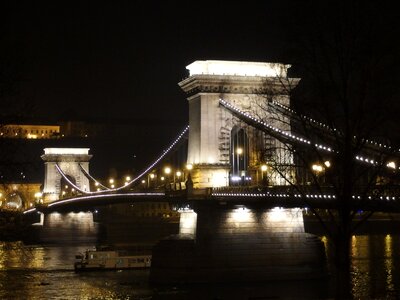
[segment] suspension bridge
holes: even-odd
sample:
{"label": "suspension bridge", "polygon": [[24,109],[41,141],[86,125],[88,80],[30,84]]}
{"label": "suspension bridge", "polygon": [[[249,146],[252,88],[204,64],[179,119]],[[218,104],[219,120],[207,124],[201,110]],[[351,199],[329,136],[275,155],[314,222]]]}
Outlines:
{"label": "suspension bridge", "polygon": [[[155,282],[188,280],[195,281],[225,278],[240,279],[296,278],[300,276],[313,276],[320,271],[323,254],[319,240],[304,232],[302,208],[336,209],[338,194],[335,186],[324,183],[324,177],[341,153],[332,141],[344,135],[340,130],[297,112],[291,108],[287,86],[295,87],[300,79],[287,77],[288,65],[273,63],[218,61],[196,61],[188,66],[189,76],[178,84],[186,94],[189,105],[189,125],[141,172],[119,186],[109,185],[96,179],[89,171],[89,162],[92,156],[87,148],[45,148],[42,158],[45,163],[45,177],[41,204],[23,213],[28,214],[88,210],[104,205],[140,202],[167,202],[173,204],[181,214],[179,236],[160,242],[153,250],[152,278]],[[351,161],[365,173],[365,185],[359,185],[349,199],[349,207],[355,211],[399,211],[399,190],[396,184],[387,185],[369,180],[371,172],[379,172],[380,178],[389,177],[398,172],[397,160],[400,152],[392,146],[354,136],[352,141],[362,145]],[[180,146],[187,150],[185,162],[171,168],[171,157]],[[299,152],[316,155],[313,166],[301,162],[298,156]],[[307,134],[297,126],[292,126],[295,122],[305,124],[317,134]],[[327,138],[321,140],[321,131]]]}

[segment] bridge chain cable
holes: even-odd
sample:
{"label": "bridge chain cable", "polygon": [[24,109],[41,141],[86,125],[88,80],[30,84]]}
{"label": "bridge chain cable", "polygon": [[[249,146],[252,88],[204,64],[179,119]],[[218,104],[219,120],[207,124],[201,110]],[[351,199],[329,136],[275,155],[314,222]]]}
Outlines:
{"label": "bridge chain cable", "polygon": [[67,182],[70,185],[78,191],[86,195],[91,194],[110,193],[123,190],[131,185],[137,181],[141,178],[159,163],[182,139],[187,133],[189,129],[189,125],[187,125],[181,133],[177,137],[169,146],[169,147],[164,150],[161,155],[146,168],[140,174],[124,185],[120,187],[116,188],[109,189],[101,191],[85,191],[80,188],[70,180],[62,170],[56,162],[56,169]]}
{"label": "bridge chain cable", "polygon": [[[299,113],[291,108],[275,100],[271,101],[273,102],[270,102],[275,109],[280,109],[285,111],[302,119],[309,121],[310,123],[315,125],[331,133],[335,132],[341,135],[341,132],[335,128],[333,128],[330,126],[324,123],[307,116]],[[362,141],[366,143],[368,146],[373,147],[380,149],[389,150],[392,148],[390,145],[383,144],[373,140],[367,139],[363,139]],[[357,135],[352,138],[357,139]],[[400,152],[400,149],[398,149],[397,152]]]}
{"label": "bridge chain cable", "polygon": [[313,144],[317,149],[329,152],[335,152],[331,147],[316,143],[312,143],[310,140],[298,135],[293,134],[290,132],[285,131],[278,128],[269,124],[262,120],[253,116],[247,112],[241,110],[233,105],[222,99],[220,99],[220,104],[231,112],[244,122],[262,131],[266,131],[272,136],[276,138],[281,141],[283,140],[292,144],[295,143],[309,145]]}
{"label": "bridge chain cable", "polygon": [[187,133],[189,129],[189,125],[187,125],[184,129],[177,137],[169,146],[169,147],[165,149],[159,157],[155,160],[137,176],[123,186],[113,189],[108,190],[110,191],[118,191],[126,188],[137,181],[150,171],[152,169],[177,145]]}
{"label": "bridge chain cable", "polygon": [[[253,116],[247,112],[241,110],[235,106],[224,100],[220,99],[219,101],[221,105],[232,113],[247,124],[268,133],[272,136],[276,138],[281,141],[285,141],[291,144],[304,144],[308,146],[314,145],[317,150],[321,150],[337,154],[338,152],[331,148],[331,147],[316,143],[313,143],[309,140],[305,138],[282,130],[269,124],[262,120]],[[354,157],[357,161],[366,163],[377,166],[379,165],[379,162],[373,159],[359,155]],[[393,168],[391,165],[387,164],[386,167]]]}
{"label": "bridge chain cable", "polygon": [[56,162],[55,166],[60,175],[66,180],[68,184],[78,191],[84,194],[86,194],[95,193],[93,192],[83,190],[71,181],[68,177],[62,170],[60,166]]}
{"label": "bridge chain cable", "polygon": [[105,189],[106,190],[108,190],[111,189],[106,186],[102,184],[92,176],[90,175],[92,174],[88,173],[86,169],[79,163],[79,167],[84,175],[90,180],[91,180],[101,187]]}

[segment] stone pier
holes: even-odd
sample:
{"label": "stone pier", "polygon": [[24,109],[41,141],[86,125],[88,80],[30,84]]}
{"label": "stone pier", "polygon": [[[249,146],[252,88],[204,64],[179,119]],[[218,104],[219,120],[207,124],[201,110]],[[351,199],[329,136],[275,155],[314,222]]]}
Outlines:
{"label": "stone pier", "polygon": [[[191,231],[186,226],[183,231],[187,233],[170,237],[158,243],[153,250],[153,259],[151,271],[151,282],[156,283],[235,282],[316,278],[324,275],[325,257],[324,247],[320,239],[313,235],[304,232],[302,213],[300,209],[253,209],[242,206],[234,207],[227,207],[216,204],[208,203],[196,207],[193,218],[197,220],[197,227],[194,234],[186,234]],[[191,224],[186,213],[184,224]]]}

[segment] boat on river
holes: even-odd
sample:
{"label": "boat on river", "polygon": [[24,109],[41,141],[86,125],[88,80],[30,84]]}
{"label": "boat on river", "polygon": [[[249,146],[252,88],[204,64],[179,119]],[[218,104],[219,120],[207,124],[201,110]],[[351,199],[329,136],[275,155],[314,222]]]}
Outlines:
{"label": "boat on river", "polygon": [[107,270],[137,269],[141,269],[150,268],[151,264],[151,255],[128,255],[120,251],[109,249],[88,249],[82,254],[76,255],[77,260],[74,264],[74,268],[76,272],[84,271]]}

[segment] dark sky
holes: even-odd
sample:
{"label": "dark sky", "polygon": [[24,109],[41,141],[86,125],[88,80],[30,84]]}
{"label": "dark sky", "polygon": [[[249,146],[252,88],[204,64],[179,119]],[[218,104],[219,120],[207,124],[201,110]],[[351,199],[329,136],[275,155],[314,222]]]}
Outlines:
{"label": "dark sky", "polygon": [[[262,0],[234,1],[153,1],[149,0],[113,1],[0,1],[0,63],[6,61],[12,73],[14,66],[20,84],[16,89],[18,98],[35,104],[28,114],[39,119],[53,121],[73,119],[90,120],[94,119],[135,122],[146,122],[154,124],[142,135],[152,137],[144,141],[137,141],[133,136],[131,145],[117,148],[110,137],[109,145],[113,152],[91,146],[95,165],[110,159],[109,164],[103,170],[113,165],[130,165],[132,156],[137,150],[145,155],[137,159],[143,162],[151,160],[178,132],[188,121],[187,100],[177,83],[189,75],[184,67],[196,60],[236,60],[292,63],[288,52],[295,50],[291,41],[299,36],[307,36],[312,23],[308,21],[318,16],[323,21],[326,12],[331,12],[331,20],[336,20],[336,13],[331,9],[333,5],[339,7],[348,1],[325,1],[318,13],[313,10],[314,4],[322,1],[283,0],[271,1]],[[384,21],[377,32],[379,36],[386,35],[388,44],[376,43],[376,49],[384,52],[397,44],[392,25],[383,24],[387,18],[380,12],[393,12],[390,17],[398,24],[396,12],[389,3],[372,6],[365,11],[361,9],[364,5],[364,1],[352,1],[358,5],[354,11],[364,19],[363,31],[369,35],[369,24],[378,19]],[[119,163],[110,161],[112,157],[121,159]],[[151,148],[145,144],[152,140]]]}
{"label": "dark sky", "polygon": [[214,59],[233,60],[268,61],[276,59],[280,46],[276,41],[281,33],[280,28],[285,21],[285,5],[278,5],[271,1],[250,1],[238,3],[234,1],[145,1],[14,1],[1,10],[5,17],[4,31],[8,39],[19,44],[25,82],[22,87],[22,94],[35,102],[38,115],[53,116],[108,117],[123,118],[160,119],[187,122],[187,106],[184,94],[176,84],[188,75],[185,66],[196,60]]}
{"label": "dark sky", "polygon": [[[131,140],[118,146],[112,137],[98,146],[93,144],[73,146],[89,146],[94,157],[90,168],[103,177],[111,169],[136,169],[138,162],[143,164],[154,159],[188,122],[187,100],[177,84],[188,75],[185,67],[193,61],[211,59],[257,61],[277,61],[282,53],[285,38],[282,29],[286,21],[287,6],[281,1],[150,1],[2,1],[0,5],[0,39],[3,57],[11,57],[3,60],[11,64],[11,73],[15,69],[19,84],[16,89],[18,98],[35,105],[29,109],[29,116],[50,122],[69,119],[126,121],[131,122],[151,122],[153,126],[146,128],[148,139],[139,142],[133,135]],[[41,155],[42,148],[40,144],[32,155],[37,158]]]}

